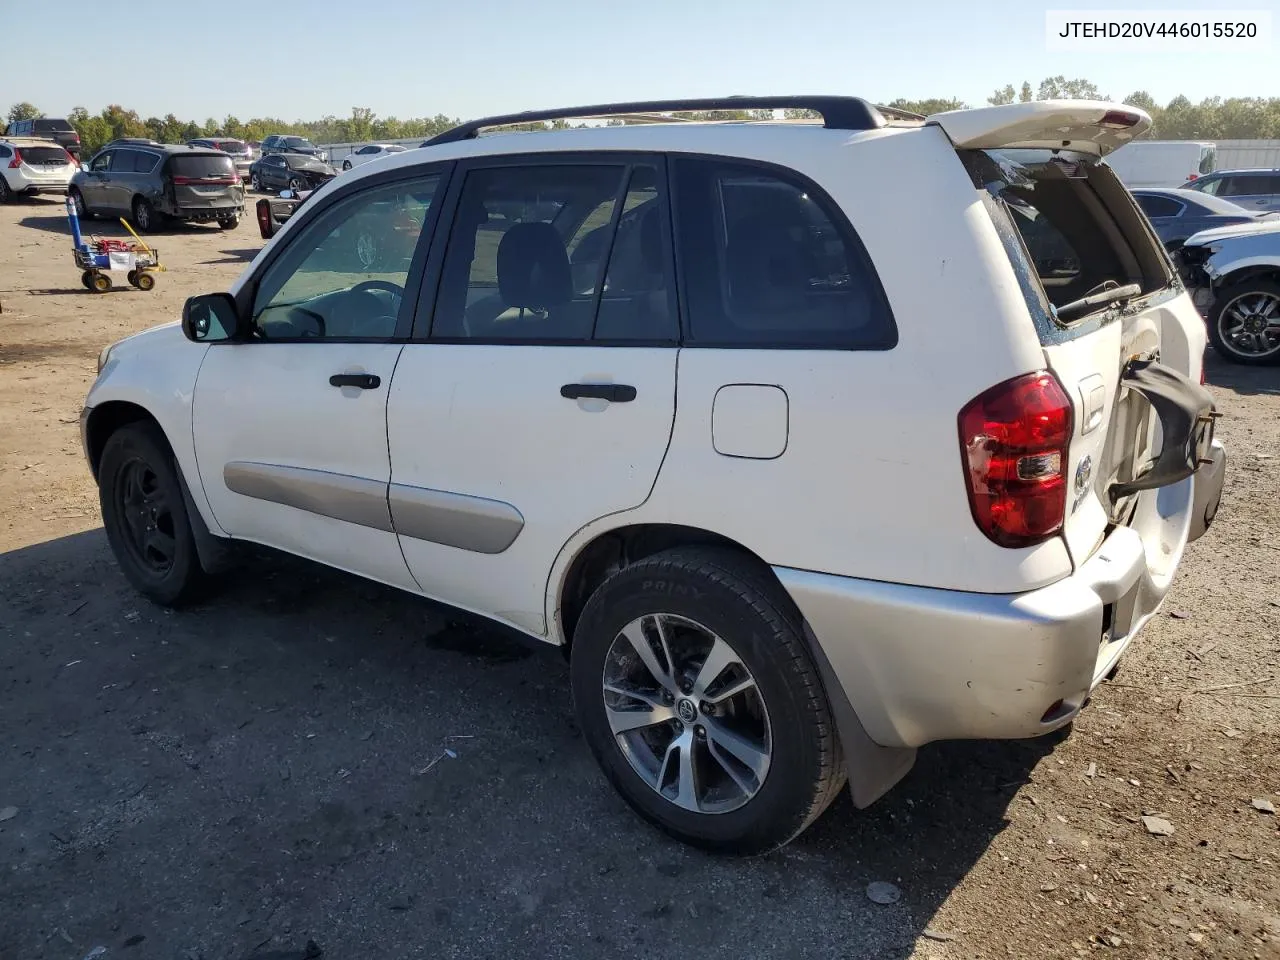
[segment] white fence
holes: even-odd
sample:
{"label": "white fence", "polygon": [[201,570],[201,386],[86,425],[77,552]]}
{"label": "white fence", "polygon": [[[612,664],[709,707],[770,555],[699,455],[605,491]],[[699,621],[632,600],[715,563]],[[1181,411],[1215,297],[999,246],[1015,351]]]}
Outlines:
{"label": "white fence", "polygon": [[1219,140],[1217,144],[1217,168],[1222,169],[1255,168],[1269,168],[1280,169],[1280,140]]}
{"label": "white fence", "polygon": [[[1217,165],[1219,169],[1227,169],[1257,167],[1267,167],[1280,169],[1280,140],[1221,140],[1217,142]],[[370,141],[319,145],[327,153],[329,162],[339,167],[343,159]],[[412,138],[377,142],[395,143],[417,148],[427,137]]]}

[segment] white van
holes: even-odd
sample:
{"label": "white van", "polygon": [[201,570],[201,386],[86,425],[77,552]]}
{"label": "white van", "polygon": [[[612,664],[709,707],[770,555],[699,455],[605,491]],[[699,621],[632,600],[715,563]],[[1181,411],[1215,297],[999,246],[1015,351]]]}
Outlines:
{"label": "white van", "polygon": [[1215,170],[1217,161],[1216,144],[1211,142],[1185,141],[1137,141],[1124,146],[1113,153],[1107,161],[1124,185],[1130,189],[1160,186],[1181,186]]}

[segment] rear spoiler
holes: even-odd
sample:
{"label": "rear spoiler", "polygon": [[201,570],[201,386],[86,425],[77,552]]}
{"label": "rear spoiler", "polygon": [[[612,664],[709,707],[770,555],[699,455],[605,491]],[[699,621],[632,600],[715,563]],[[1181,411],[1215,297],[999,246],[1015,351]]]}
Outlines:
{"label": "rear spoiler", "polygon": [[1046,100],[936,113],[927,118],[926,123],[940,127],[947,134],[957,149],[1062,149],[1103,157],[1120,148],[1150,129],[1152,121],[1148,114],[1139,108],[1112,102],[1080,100]]}

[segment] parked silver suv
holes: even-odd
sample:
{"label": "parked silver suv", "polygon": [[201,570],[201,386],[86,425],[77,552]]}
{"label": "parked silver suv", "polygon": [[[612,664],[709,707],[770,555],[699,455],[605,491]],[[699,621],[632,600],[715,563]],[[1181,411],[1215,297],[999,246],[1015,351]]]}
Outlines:
{"label": "parked silver suv", "polygon": [[1188,189],[1222,198],[1248,210],[1280,211],[1280,169],[1253,169],[1221,170],[1200,178],[1186,185]]}

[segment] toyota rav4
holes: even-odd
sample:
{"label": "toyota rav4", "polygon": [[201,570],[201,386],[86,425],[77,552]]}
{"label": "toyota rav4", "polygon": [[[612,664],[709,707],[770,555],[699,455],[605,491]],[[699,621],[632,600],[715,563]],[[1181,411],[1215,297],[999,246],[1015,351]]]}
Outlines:
{"label": "toyota rav4", "polygon": [[[606,776],[638,813],[683,841],[748,854],[783,845],[816,819],[847,782],[858,807],[875,801],[910,769],[920,745],[949,738],[1026,738],[1067,726],[1162,603],[1187,544],[1214,520],[1226,466],[1202,372],[1206,329],[1147,221],[1101,157],[1148,129],[1150,118],[1132,107],[1085,101],[1031,102],[915,118],[847,97],[772,97],[619,104],[510,115],[472,122],[324,185],[272,238],[230,291],[191,298],[181,318],[105,348],[81,423],[109,542],[127,579],[155,603],[178,606],[234,561],[233,541],[261,543],[474,612],[565,650],[580,729]],[[808,110],[809,121],[667,122],[675,111]],[[643,115],[654,122],[478,136],[483,131],[555,119]]]}

